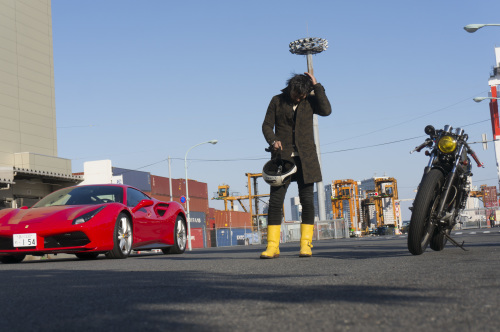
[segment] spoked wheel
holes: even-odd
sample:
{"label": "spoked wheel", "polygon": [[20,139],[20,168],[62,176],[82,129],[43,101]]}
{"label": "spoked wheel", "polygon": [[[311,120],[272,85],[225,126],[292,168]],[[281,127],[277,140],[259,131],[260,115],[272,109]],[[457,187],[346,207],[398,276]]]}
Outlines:
{"label": "spoked wheel", "polygon": [[132,249],[133,238],[133,234],[132,225],[129,217],[123,212],[119,214],[116,222],[114,232],[114,249],[105,254],[107,258],[118,259],[123,259],[128,257]]}
{"label": "spoked wheel", "polygon": [[187,241],[187,233],[186,226],[184,220],[181,216],[178,216],[175,223],[174,234],[174,245],[170,247],[161,249],[164,254],[181,254],[185,252]]}
{"label": "spoked wheel", "polygon": [[26,256],[27,255],[10,255],[8,256],[0,256],[0,261],[5,264],[9,264],[18,263],[22,262]]}
{"label": "spoked wheel", "polygon": [[425,251],[434,233],[435,225],[431,220],[431,216],[433,216],[439,205],[441,189],[444,181],[444,176],[440,170],[433,169],[428,173],[427,173],[421,183],[414,202],[411,219],[408,232],[408,250],[414,255],[420,255]]}

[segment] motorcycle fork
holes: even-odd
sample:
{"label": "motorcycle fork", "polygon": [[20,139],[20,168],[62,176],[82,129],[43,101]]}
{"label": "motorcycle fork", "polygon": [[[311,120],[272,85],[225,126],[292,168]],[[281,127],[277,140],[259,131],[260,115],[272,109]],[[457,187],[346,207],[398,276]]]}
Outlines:
{"label": "motorcycle fork", "polygon": [[421,184],[423,180],[426,175],[432,168],[432,166],[436,157],[436,155],[433,151],[430,156],[429,162],[427,166],[424,169],[424,171],[420,182]]}
{"label": "motorcycle fork", "polygon": [[454,165],[446,180],[445,185],[442,192],[441,199],[440,203],[436,212],[437,220],[439,221],[444,217],[445,213],[444,208],[445,210],[445,205],[447,200],[453,183],[457,174],[456,173],[457,168],[460,161],[460,157],[462,154],[464,147],[464,145],[462,145],[458,154],[457,153],[458,156],[455,161]]}
{"label": "motorcycle fork", "polygon": [[436,155],[433,151],[430,156],[429,162],[428,165],[424,168],[424,172],[421,181],[422,183],[422,181],[425,176],[432,168],[432,166],[436,157]]}

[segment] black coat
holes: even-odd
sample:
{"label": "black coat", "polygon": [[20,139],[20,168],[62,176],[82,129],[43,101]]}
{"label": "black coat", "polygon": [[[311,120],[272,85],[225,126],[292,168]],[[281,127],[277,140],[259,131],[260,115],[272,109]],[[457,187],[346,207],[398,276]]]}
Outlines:
{"label": "black coat", "polygon": [[283,159],[294,160],[291,156],[293,149],[293,144],[295,144],[297,150],[302,164],[304,181],[306,183],[318,182],[322,181],[321,169],[319,163],[314,140],[313,123],[313,115],[327,116],[331,114],[331,106],[324,89],[320,82],[313,86],[314,92],[308,96],[298,104],[295,117],[292,101],[286,88],[282,93],[273,97],[269,105],[262,127],[263,133],[268,145],[275,141],[281,141],[283,149],[282,154]]}

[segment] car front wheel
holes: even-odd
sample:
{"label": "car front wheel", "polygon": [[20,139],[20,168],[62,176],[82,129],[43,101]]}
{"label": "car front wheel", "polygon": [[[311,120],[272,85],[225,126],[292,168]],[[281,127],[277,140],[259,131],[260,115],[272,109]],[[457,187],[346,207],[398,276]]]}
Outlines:
{"label": "car front wheel", "polygon": [[164,254],[181,254],[185,252],[187,241],[187,232],[186,225],[183,218],[180,216],[178,216],[175,223],[174,234],[174,245],[170,247],[162,249]]}
{"label": "car front wheel", "polygon": [[132,224],[130,219],[127,214],[121,212],[116,221],[113,238],[114,244],[114,249],[105,254],[107,258],[116,259],[123,259],[128,257],[131,251],[132,247],[133,235]]}

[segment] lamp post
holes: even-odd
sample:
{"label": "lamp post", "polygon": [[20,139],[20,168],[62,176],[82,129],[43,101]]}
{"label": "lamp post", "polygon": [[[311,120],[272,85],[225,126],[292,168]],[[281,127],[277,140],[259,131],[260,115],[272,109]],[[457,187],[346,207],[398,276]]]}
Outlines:
{"label": "lamp post", "polygon": [[[309,37],[294,41],[289,44],[290,52],[297,55],[306,55],[307,59],[307,70],[309,74],[314,75],[314,72],[312,62],[312,55],[320,53],[324,51],[328,48],[328,41],[325,39],[313,37]],[[318,200],[318,216],[320,221],[326,220],[325,197],[325,189],[322,181],[316,183]],[[319,137],[318,120],[317,115],[313,114],[313,132],[319,163],[321,169],[321,157]]]}
{"label": "lamp post", "polygon": [[190,150],[200,145],[209,143],[211,144],[215,144],[219,141],[217,140],[211,140],[209,141],[197,144],[188,149],[185,155],[185,170],[186,190],[186,194],[187,220],[187,224],[188,246],[188,250],[190,251],[192,250],[191,239],[191,234],[190,217],[189,196],[188,185],[187,160],[187,156]]}
{"label": "lamp post", "polygon": [[476,102],[480,102],[487,99],[493,100],[497,100],[500,99],[500,98],[490,97],[476,97],[472,99]]}
{"label": "lamp post", "polygon": [[479,29],[486,26],[500,26],[500,24],[468,24],[470,25],[466,25],[464,28],[467,32],[471,33],[475,32]]}

